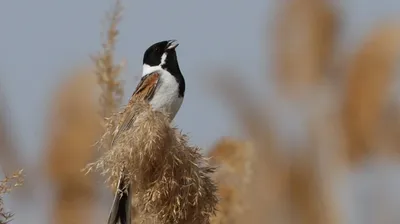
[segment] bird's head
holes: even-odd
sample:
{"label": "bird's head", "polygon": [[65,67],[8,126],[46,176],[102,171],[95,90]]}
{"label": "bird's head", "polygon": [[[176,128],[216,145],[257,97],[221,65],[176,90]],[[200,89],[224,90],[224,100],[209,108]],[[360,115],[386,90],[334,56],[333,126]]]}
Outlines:
{"label": "bird's head", "polygon": [[180,44],[175,40],[167,40],[165,41],[158,42],[152,45],[145,51],[143,59],[143,76],[162,69],[169,70],[173,69],[178,66],[175,48]]}

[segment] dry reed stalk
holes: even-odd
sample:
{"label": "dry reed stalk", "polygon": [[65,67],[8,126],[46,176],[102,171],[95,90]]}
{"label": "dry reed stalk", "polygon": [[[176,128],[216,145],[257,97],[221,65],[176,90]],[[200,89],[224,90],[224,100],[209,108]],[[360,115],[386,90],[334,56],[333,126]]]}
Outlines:
{"label": "dry reed stalk", "polygon": [[[332,106],[336,106],[337,99],[332,99],[330,94],[324,95],[332,89],[316,85],[328,81],[324,77],[332,64],[333,54],[338,22],[334,10],[326,0],[297,0],[287,3],[280,15],[277,30],[278,52],[277,59],[278,83],[285,94],[289,93],[289,96],[304,96],[304,92],[313,94],[307,94],[300,105],[310,112],[304,117],[306,124],[304,131],[310,131],[309,147],[305,147],[285,149],[285,151],[295,152],[300,150],[300,154],[295,153],[287,163],[282,185],[287,187],[282,193],[289,206],[288,213],[291,218],[285,221],[289,223],[340,223],[341,214],[339,210],[339,204],[335,202],[332,190],[332,182],[330,178],[336,170],[342,168],[345,163],[344,146],[338,143],[342,140],[341,129],[333,122],[339,119],[338,113],[330,114]],[[332,83],[328,83],[330,88]]]}
{"label": "dry reed stalk", "polygon": [[6,176],[3,180],[0,181],[0,224],[5,224],[11,221],[11,220],[14,215],[13,213],[9,212],[6,211],[4,207],[3,196],[13,190],[13,188],[18,187],[22,185],[24,180],[23,177],[23,170],[19,170],[19,171],[14,173],[10,176]]}
{"label": "dry reed stalk", "polygon": [[47,159],[46,170],[49,177],[55,185],[56,193],[56,203],[52,223],[86,223],[90,222],[90,215],[93,211],[94,205],[93,198],[95,187],[92,177],[86,176],[80,170],[85,167],[86,163],[93,158],[93,153],[92,146],[101,132],[100,118],[98,115],[98,107],[95,96],[96,80],[94,74],[86,69],[76,71],[71,77],[64,81],[53,99],[52,110],[49,130],[49,141],[46,155]]}
{"label": "dry reed stalk", "polygon": [[[103,30],[101,34],[102,40],[102,46],[101,51],[94,56],[91,57],[95,67],[95,73],[97,77],[97,82],[101,89],[100,102],[101,109],[100,110],[100,115],[104,118],[101,123],[104,131],[105,125],[105,119],[111,116],[114,112],[118,110],[121,104],[124,93],[124,91],[120,77],[124,65],[123,63],[115,64],[115,51],[117,42],[117,38],[119,34],[118,26],[122,18],[123,6],[120,0],[115,0],[114,3],[113,8],[106,12],[105,20],[103,23]],[[135,217],[134,214],[135,209],[132,205],[132,217]],[[112,192],[114,193],[116,189],[114,185]],[[96,155],[97,159],[100,155]]]}
{"label": "dry reed stalk", "polygon": [[[333,193],[331,175],[335,176],[336,172],[343,171],[344,159],[341,141],[340,127],[336,126],[340,117],[337,109],[328,106],[321,108],[310,107],[311,113],[315,113],[315,119],[310,121],[309,125],[312,132],[309,146],[298,157],[296,153],[288,156],[279,151],[274,139],[267,117],[262,113],[263,109],[256,107],[257,103],[241,89],[242,83],[231,76],[227,79],[222,77],[223,90],[238,115],[239,120],[243,125],[244,129],[249,133],[253,146],[253,150],[248,183],[241,194],[243,213],[231,213],[233,217],[229,217],[229,221],[235,223],[340,223],[341,214]],[[231,188],[222,185],[222,189],[226,190],[221,197],[226,196],[230,201],[226,203],[236,203],[238,190],[234,184]],[[227,153],[219,153],[226,158],[220,160],[227,164],[236,164],[238,160],[230,159]],[[328,92],[320,101],[333,100]],[[224,152],[234,151],[234,145],[228,145]],[[284,151],[293,153],[295,149],[285,149]],[[225,206],[232,211],[231,204]],[[310,99],[313,103],[317,99]],[[225,202],[223,197],[220,202]],[[219,221],[225,221],[222,217]]]}
{"label": "dry reed stalk", "polygon": [[252,156],[252,146],[250,142],[243,141],[235,139],[228,137],[221,138],[209,152],[208,155],[211,159],[211,162],[217,165],[221,165],[222,164],[228,166],[225,168],[229,170],[227,170],[235,173],[244,179],[249,176],[251,172],[249,168]]}
{"label": "dry reed stalk", "polygon": [[[138,213],[134,220],[147,223],[168,223],[172,224],[195,223],[203,224],[209,223],[210,216],[214,214],[217,202],[216,193],[216,187],[209,176],[213,173],[214,169],[207,165],[206,161],[201,155],[198,148],[189,145],[186,136],[181,134],[178,129],[170,127],[170,120],[164,114],[153,111],[147,103],[137,101],[134,105],[129,104],[124,111],[114,115],[108,122],[106,132],[98,143],[99,147],[107,150],[98,161],[88,166],[88,171],[97,170],[108,176],[111,184],[115,186],[123,168],[127,178],[127,182],[131,181],[133,188],[133,200]],[[118,138],[114,139],[115,130],[119,129],[118,121],[127,114],[131,114],[133,118],[131,128],[122,133]]]}
{"label": "dry reed stalk", "polygon": [[234,214],[235,223],[281,223],[287,219],[287,211],[285,202],[285,194],[287,191],[287,173],[288,168],[287,161],[276,149],[277,149],[268,119],[265,115],[264,109],[256,106],[257,104],[245,93],[242,83],[230,74],[229,78],[222,76],[219,80],[219,88],[233,107],[238,116],[238,120],[248,134],[253,147],[252,158],[249,168],[251,173],[246,181],[246,186],[241,197],[243,199],[242,204],[242,208],[243,212]]}
{"label": "dry reed stalk", "polygon": [[244,212],[242,207],[243,199],[243,192],[251,175],[251,171],[250,169],[253,158],[252,157],[253,149],[250,143],[248,142],[241,141],[226,137],[219,140],[215,146],[211,150],[208,155],[211,159],[211,165],[219,167],[213,177],[218,186],[218,194],[220,198],[220,201],[217,207],[217,215],[211,219],[211,223],[220,224],[236,223],[236,218],[239,214]]}
{"label": "dry reed stalk", "polygon": [[120,106],[123,96],[123,89],[119,80],[118,80],[123,67],[122,63],[118,65],[114,64],[115,53],[115,49],[117,37],[119,33],[117,27],[121,19],[122,11],[123,8],[120,0],[115,0],[115,4],[114,7],[107,15],[105,27],[105,33],[106,34],[102,33],[103,38],[102,45],[102,51],[97,54],[98,55],[92,57],[92,59],[95,64],[95,71],[97,76],[98,82],[102,90],[102,93],[100,99],[100,103],[102,107],[101,113],[102,117],[109,117]]}
{"label": "dry reed stalk", "polygon": [[366,41],[356,53],[349,65],[348,70],[348,83],[345,95],[343,113],[343,123],[348,144],[348,152],[350,160],[353,164],[359,161],[372,152],[371,149],[374,144],[377,128],[382,117],[383,108],[386,103],[388,96],[389,85],[393,77],[392,73],[396,65],[395,63],[400,45],[400,28],[395,24],[385,24],[374,30],[367,37]]}
{"label": "dry reed stalk", "polygon": [[[318,165],[320,159],[316,155],[311,153],[317,150],[303,150],[307,153],[303,154],[303,158],[298,158],[292,161],[290,168],[288,185],[289,189],[287,193],[289,197],[289,201],[291,208],[292,218],[291,223],[310,224],[317,224],[321,223],[334,224],[341,223],[338,207],[339,205],[335,203],[333,199],[331,186],[326,186],[329,185],[323,182],[328,178],[321,175],[319,168],[324,169],[328,169],[326,167]],[[319,155],[318,151],[316,154]]]}
{"label": "dry reed stalk", "polygon": [[[343,183],[343,175],[346,171],[346,160],[344,141],[341,131],[339,111],[335,107],[329,106],[316,111],[313,115],[313,118],[308,125],[311,133],[308,146],[302,149],[300,154],[296,156],[292,159],[288,182],[289,190],[288,194],[293,213],[298,215],[294,217],[293,223],[313,224],[324,223],[330,224],[343,223],[343,216],[338,198],[335,193],[339,192],[335,188],[338,183]],[[321,100],[329,102],[335,101],[331,98],[323,97]],[[315,107],[310,110],[316,110]]]}
{"label": "dry reed stalk", "polygon": [[323,0],[293,0],[285,4],[278,17],[276,43],[277,41],[277,66],[278,82],[284,94],[288,93],[291,96],[296,96],[306,90],[311,86],[316,84],[320,81],[327,69],[328,64],[333,52],[334,42],[337,25],[337,19],[333,9],[327,1]]}

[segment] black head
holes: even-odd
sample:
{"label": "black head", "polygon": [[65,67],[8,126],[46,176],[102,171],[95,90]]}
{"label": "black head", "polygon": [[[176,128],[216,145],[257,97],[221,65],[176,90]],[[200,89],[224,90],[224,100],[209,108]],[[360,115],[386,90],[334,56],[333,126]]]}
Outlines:
{"label": "black head", "polygon": [[177,41],[175,40],[168,40],[164,41],[158,42],[152,45],[145,51],[143,59],[143,64],[145,64],[151,67],[157,66],[161,66],[166,64],[169,58],[171,58],[176,57],[176,53],[175,49],[178,45]]}
{"label": "black head", "polygon": [[175,48],[180,44],[175,40],[167,40],[156,43],[152,45],[145,51],[143,59],[143,76],[151,73],[157,70],[162,69],[166,70],[174,76],[180,85],[180,95],[184,96],[183,95],[185,90],[185,82],[179,67],[177,56]]}

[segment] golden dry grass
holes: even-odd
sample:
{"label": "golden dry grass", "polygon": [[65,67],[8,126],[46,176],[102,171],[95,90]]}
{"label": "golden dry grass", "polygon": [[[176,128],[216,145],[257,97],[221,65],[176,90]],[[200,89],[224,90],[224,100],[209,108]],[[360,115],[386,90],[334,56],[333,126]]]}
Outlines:
{"label": "golden dry grass", "polygon": [[95,65],[95,70],[97,77],[97,81],[102,90],[102,93],[100,99],[100,104],[102,105],[102,109],[101,113],[102,117],[109,117],[120,105],[124,92],[119,78],[123,64],[115,64],[114,60],[115,46],[119,32],[117,28],[121,19],[123,7],[119,0],[115,0],[114,8],[107,13],[105,27],[105,32],[102,33],[103,40],[102,41],[102,51],[92,57],[92,59]]}
{"label": "golden dry grass", "polygon": [[[333,223],[341,223],[341,212],[332,192],[331,184],[335,181],[334,177],[343,170],[343,150],[340,144],[332,144],[331,148],[328,143],[340,140],[339,132],[334,124],[338,122],[338,113],[328,111],[329,107],[324,110],[317,110],[318,112],[308,124],[304,131],[310,131],[310,138],[306,147],[294,146],[286,148],[276,142],[274,133],[265,109],[261,108],[251,95],[246,94],[241,81],[231,78],[222,77],[221,89],[237,115],[238,121],[243,125],[243,129],[249,136],[252,147],[242,143],[221,141],[211,153],[215,157],[220,166],[216,175],[218,182],[219,191],[221,198],[218,212],[214,223]],[[245,175],[239,171],[243,171],[244,166],[248,170]],[[225,180],[234,180],[227,184]],[[246,152],[253,156],[245,156]],[[312,106],[309,110],[316,110]],[[230,167],[228,173],[226,167]]]}
{"label": "golden dry grass", "polygon": [[[109,115],[119,107],[123,96],[123,90],[118,79],[121,71],[121,65],[114,65],[114,53],[117,34],[118,36],[117,26],[120,20],[122,8],[121,3],[117,0],[114,7],[106,18],[101,51],[92,57],[94,68],[77,69],[71,77],[64,81],[54,100],[53,120],[51,122],[47,160],[47,171],[56,187],[55,206],[52,223],[86,223],[91,222],[95,211],[95,184],[92,176],[85,176],[82,170],[88,162],[96,157],[96,151],[91,147],[102,132],[103,118]],[[96,91],[99,86],[101,91],[98,103]]]}
{"label": "golden dry grass", "polygon": [[[285,190],[285,182],[287,178],[287,169],[284,159],[277,153],[274,139],[268,119],[265,115],[265,111],[256,104],[251,98],[252,98],[245,90],[241,81],[232,77],[228,79],[221,75],[219,79],[220,89],[236,114],[239,122],[242,126],[243,131],[247,133],[251,142],[253,150],[249,161],[242,161],[249,164],[250,175],[245,175],[247,179],[243,180],[246,184],[242,191],[239,189],[233,189],[234,192],[241,195],[242,200],[240,205],[242,211],[238,213],[234,211],[229,212],[234,216],[227,218],[238,223],[280,223],[284,217],[283,210],[283,198]],[[244,178],[234,176],[230,178]],[[235,209],[235,204],[230,206]],[[250,150],[248,148],[240,150]],[[222,203],[225,198],[221,198]]]}
{"label": "golden dry grass", "polygon": [[221,199],[217,207],[217,215],[211,218],[211,223],[215,224],[235,223],[235,217],[244,212],[242,203],[245,198],[243,198],[243,192],[250,177],[251,173],[251,166],[253,149],[251,143],[242,141],[227,137],[220,139],[210,151],[208,155],[210,158],[210,164],[217,167],[217,171],[213,176],[213,178],[218,185],[218,194]]}
{"label": "golden dry grass", "polygon": [[372,149],[377,146],[374,143],[379,125],[383,118],[384,114],[384,108],[387,104],[390,85],[393,83],[393,75],[399,51],[400,43],[400,29],[398,24],[386,23],[373,30],[367,37],[348,65],[348,82],[345,94],[343,110],[343,122],[348,143],[348,148],[349,156],[352,162],[358,162],[368,155],[372,153]]}
{"label": "golden dry grass", "polygon": [[[115,185],[123,170],[128,179],[133,185],[133,200],[137,213],[136,220],[147,223],[197,223],[201,224],[209,223],[210,216],[214,214],[217,201],[215,185],[209,176],[215,170],[208,165],[206,161],[199,152],[199,148],[189,145],[187,137],[181,134],[179,129],[170,127],[170,120],[166,115],[153,111],[147,103],[137,101],[134,105],[129,104],[123,112],[117,113],[109,120],[106,132],[99,143],[99,147],[105,149],[104,155],[96,162],[89,165],[88,170],[95,169],[108,176],[111,184]],[[122,133],[119,138],[114,139],[115,130],[119,129],[119,120],[127,113],[131,114],[133,119],[131,128]]]}
{"label": "golden dry grass", "polygon": [[[337,180],[333,178],[345,171],[345,160],[343,139],[340,129],[340,115],[336,104],[337,97],[332,97],[331,87],[329,82],[329,88],[322,88],[316,84],[326,81],[325,76],[328,67],[332,60],[331,55],[334,49],[334,39],[337,30],[336,17],[332,9],[325,1],[309,0],[291,1],[286,5],[278,23],[279,31],[277,40],[279,52],[277,62],[280,90],[286,90],[282,94],[296,95],[307,90],[315,93],[302,99],[303,105],[309,112],[311,118],[306,123],[305,132],[310,132],[307,146],[285,146],[277,143],[275,134],[266,110],[260,107],[245,90],[241,81],[230,77],[222,77],[219,88],[237,115],[238,120],[242,125],[243,130],[248,134],[252,147],[236,142],[227,143],[222,140],[213,150],[210,154],[216,156],[220,168],[216,175],[218,182],[220,199],[219,210],[214,223],[338,223],[342,223],[340,208],[332,191],[332,183]],[[234,171],[241,170],[245,163],[250,165],[245,167],[251,171],[248,176]],[[239,187],[231,182],[227,185],[225,181],[232,179],[240,183],[246,183],[245,187]],[[243,156],[247,153],[236,152],[251,152],[252,157]],[[232,167],[228,173],[226,167]],[[239,213],[237,207],[241,208]]]}
{"label": "golden dry grass", "polygon": [[[333,50],[335,33],[340,31],[336,25],[335,16],[323,1],[312,0],[290,1],[284,9],[278,24],[280,30],[277,63],[280,89],[287,90],[293,95],[306,86],[313,94],[302,98],[302,105],[307,109],[310,119],[306,120],[304,131],[309,133],[306,145],[290,148],[284,148],[275,142],[275,134],[268,119],[268,114],[258,107],[259,103],[253,101],[251,96],[246,95],[240,80],[225,77],[221,83],[226,97],[251,140],[253,153],[252,160],[238,152],[250,151],[249,148],[240,142],[221,140],[211,152],[220,168],[215,176],[219,187],[220,204],[215,223],[344,223],[344,213],[335,193],[337,181],[348,173],[348,164],[357,165],[365,158],[378,153],[383,153],[390,156],[398,152],[399,125],[398,120],[399,102],[392,99],[391,90],[395,84],[393,73],[399,50],[399,23],[385,23],[370,33],[354,56],[350,57],[345,77],[339,73],[343,71],[334,71],[338,77],[344,77],[341,83],[346,83],[346,92],[341,96],[339,86],[325,78],[327,65],[333,64],[330,56]],[[242,183],[248,176],[236,171],[243,170],[243,164],[250,164],[251,175],[245,188],[232,183]],[[325,86],[314,85],[323,81]],[[290,151],[294,154],[289,156],[284,153]],[[296,34],[300,28],[303,35]],[[226,185],[226,180],[234,179]],[[387,147],[393,150],[388,154]],[[244,211],[238,212],[238,206]]]}
{"label": "golden dry grass", "polygon": [[94,152],[91,147],[101,133],[100,118],[97,114],[98,108],[94,93],[97,86],[94,74],[87,69],[79,69],[63,82],[53,100],[48,138],[49,142],[46,151],[46,165],[45,169],[46,173],[54,185],[55,189],[55,205],[52,223],[76,223],[89,222],[90,215],[93,211],[94,204],[93,200],[95,187],[93,177],[86,176],[80,171],[94,156]]}
{"label": "golden dry grass", "polygon": [[10,212],[6,211],[3,201],[3,196],[13,190],[13,188],[18,187],[22,185],[24,180],[23,175],[24,177],[23,170],[19,170],[11,175],[6,177],[0,181],[0,224],[4,224],[9,223],[12,219],[14,214]]}

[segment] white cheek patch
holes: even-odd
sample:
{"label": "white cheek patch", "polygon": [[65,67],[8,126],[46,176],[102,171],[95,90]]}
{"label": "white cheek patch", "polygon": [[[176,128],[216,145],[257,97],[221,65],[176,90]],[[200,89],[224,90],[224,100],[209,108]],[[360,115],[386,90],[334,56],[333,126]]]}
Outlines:
{"label": "white cheek patch", "polygon": [[161,71],[162,69],[160,65],[156,66],[150,66],[146,64],[143,65],[142,73],[142,77],[146,75],[150,74],[154,72]]}
{"label": "white cheek patch", "polygon": [[161,62],[160,65],[154,66],[150,66],[146,64],[143,64],[142,75],[142,77],[148,74],[150,74],[154,72],[161,71],[162,69],[162,67],[161,66],[165,64],[167,56],[167,53],[164,53],[161,58]]}
{"label": "white cheek patch", "polygon": [[167,53],[163,53],[162,57],[161,58],[161,64],[159,65],[164,65],[167,57]]}

